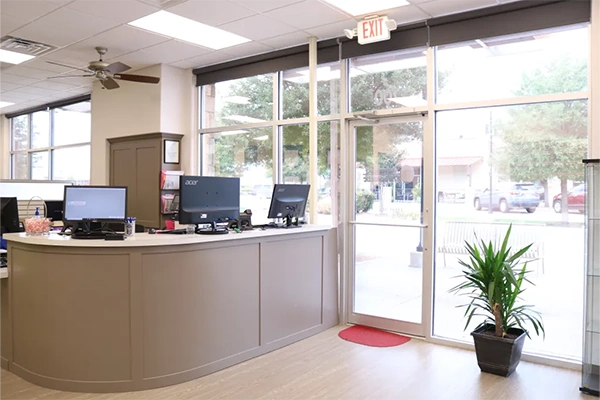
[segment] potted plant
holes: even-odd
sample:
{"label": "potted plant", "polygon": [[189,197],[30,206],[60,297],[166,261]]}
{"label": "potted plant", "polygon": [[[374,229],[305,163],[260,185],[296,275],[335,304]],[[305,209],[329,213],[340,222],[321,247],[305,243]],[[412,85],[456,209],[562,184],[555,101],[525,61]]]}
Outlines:
{"label": "potted plant", "polygon": [[530,332],[524,327],[531,324],[537,336],[541,333],[545,336],[541,315],[530,306],[520,304],[520,298],[524,290],[524,283],[529,282],[525,276],[529,273],[526,262],[520,267],[520,258],[532,244],[513,252],[508,244],[512,227],[511,223],[499,247],[491,242],[486,243],[475,235],[475,243],[464,242],[469,256],[468,263],[460,259],[459,263],[463,268],[461,277],[463,281],[449,291],[467,296],[472,300],[458,307],[466,307],[464,315],[467,319],[464,330],[469,326],[472,318],[482,316],[487,318],[471,333],[474,339],[476,354],[480,371],[506,376],[514,372],[519,362],[525,338]]}

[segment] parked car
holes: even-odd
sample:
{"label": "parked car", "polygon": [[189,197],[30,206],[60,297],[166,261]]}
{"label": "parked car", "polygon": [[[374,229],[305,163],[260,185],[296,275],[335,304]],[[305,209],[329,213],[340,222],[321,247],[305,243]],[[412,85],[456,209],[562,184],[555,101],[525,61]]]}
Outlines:
{"label": "parked car", "polygon": [[[535,190],[534,183],[520,183],[502,182],[492,187],[491,198],[491,208],[500,210],[502,212],[507,212],[512,209],[523,208],[529,213],[534,213],[540,202],[539,194]],[[475,193],[473,204],[476,210],[480,210],[484,208],[490,209],[490,191],[487,187],[486,189]]]}
{"label": "parked car", "polygon": [[[575,186],[572,190],[568,192],[567,199],[568,207],[568,211],[577,211],[583,214],[584,210],[586,191],[586,187],[583,183],[582,185]],[[562,197],[560,193],[553,197],[552,206],[556,213],[562,213]]]}

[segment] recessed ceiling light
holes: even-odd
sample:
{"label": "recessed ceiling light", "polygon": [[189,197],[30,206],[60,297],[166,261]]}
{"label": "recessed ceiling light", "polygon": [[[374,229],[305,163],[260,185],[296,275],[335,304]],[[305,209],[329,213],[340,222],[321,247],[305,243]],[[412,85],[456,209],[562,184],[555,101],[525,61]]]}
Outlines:
{"label": "recessed ceiling light", "polygon": [[14,64],[19,64],[29,60],[35,58],[35,56],[14,52],[6,50],[0,49],[0,62],[4,62]]}
{"label": "recessed ceiling light", "polygon": [[15,103],[0,101],[0,108],[1,108],[13,105]]}
{"label": "recessed ceiling light", "polygon": [[354,16],[364,15],[408,5],[410,4],[405,0],[373,0],[369,1],[347,0],[324,0],[328,3],[337,8]]}
{"label": "recessed ceiling light", "polygon": [[136,20],[129,23],[129,25],[194,44],[217,50],[248,42],[250,39],[210,26],[201,23],[163,10],[162,10]]}

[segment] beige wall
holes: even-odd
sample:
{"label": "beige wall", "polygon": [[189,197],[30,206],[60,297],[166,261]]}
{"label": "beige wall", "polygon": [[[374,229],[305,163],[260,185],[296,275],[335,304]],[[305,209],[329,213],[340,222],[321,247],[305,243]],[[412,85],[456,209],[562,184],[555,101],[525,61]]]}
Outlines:
{"label": "beige wall", "polygon": [[180,154],[182,165],[188,168],[192,163],[192,121],[194,117],[191,101],[195,91],[191,71],[163,65],[156,65],[136,72],[137,74],[161,77],[161,82],[156,85],[119,81],[121,88],[109,91],[102,88],[98,81],[94,84],[92,96],[91,184],[108,184],[108,138],[118,137],[157,132],[177,133],[185,135]]}

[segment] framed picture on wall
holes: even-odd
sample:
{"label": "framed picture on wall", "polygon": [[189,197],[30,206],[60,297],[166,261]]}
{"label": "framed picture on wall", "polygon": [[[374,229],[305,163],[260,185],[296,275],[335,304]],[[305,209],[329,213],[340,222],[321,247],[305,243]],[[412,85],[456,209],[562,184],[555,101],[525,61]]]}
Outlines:
{"label": "framed picture on wall", "polygon": [[166,139],[164,142],[164,158],[163,162],[166,164],[179,164],[180,160],[179,161],[180,143],[178,140],[170,140]]}

